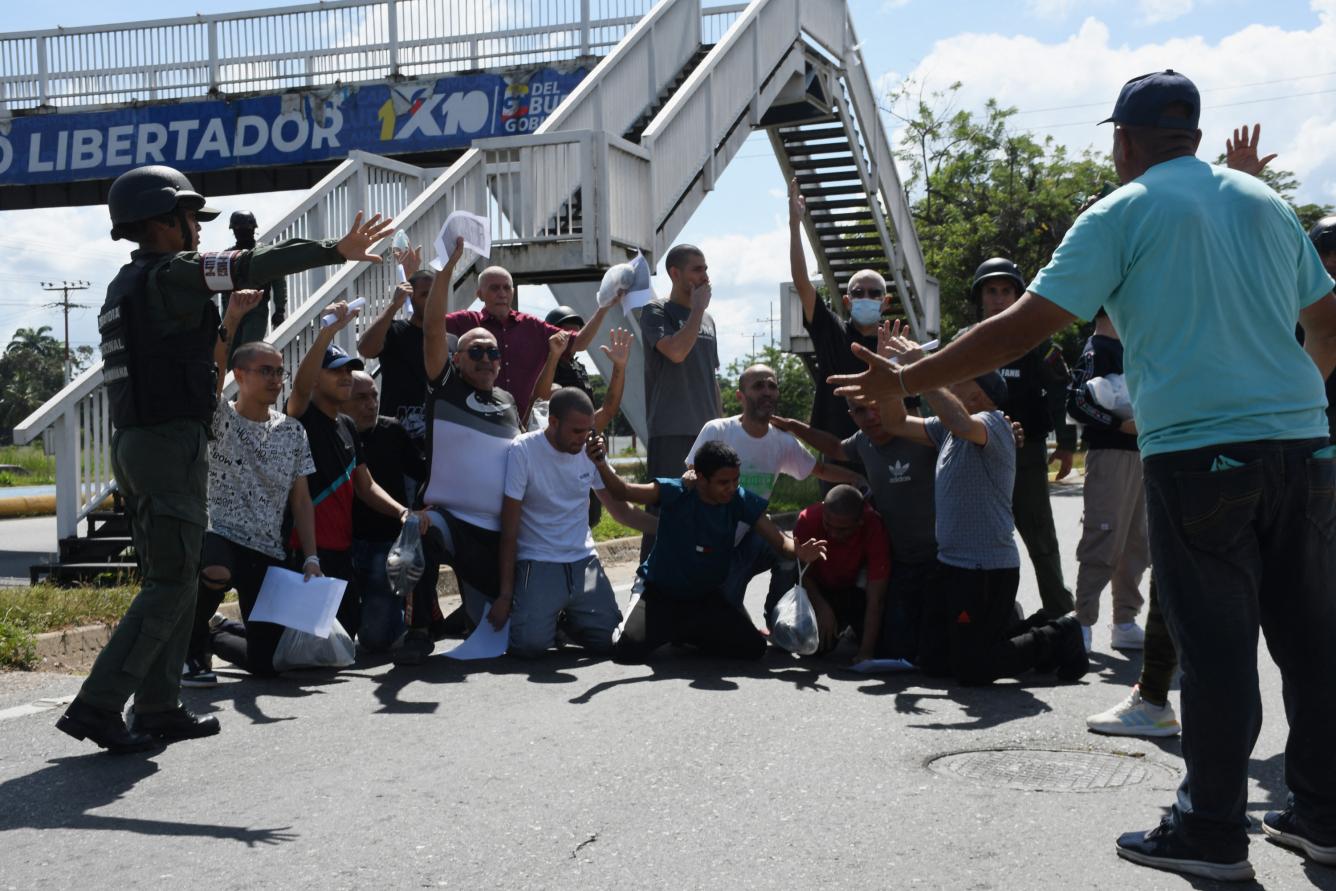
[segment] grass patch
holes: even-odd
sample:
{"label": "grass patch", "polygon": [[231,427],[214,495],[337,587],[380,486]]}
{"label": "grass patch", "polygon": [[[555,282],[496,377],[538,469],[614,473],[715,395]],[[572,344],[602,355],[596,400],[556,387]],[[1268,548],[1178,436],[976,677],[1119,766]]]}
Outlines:
{"label": "grass patch", "polygon": [[802,481],[795,480],[781,473],[778,478],[770,499],[768,513],[773,514],[799,511],[822,500],[818,481],[813,475]]}
{"label": "grass patch", "polygon": [[592,529],[595,542],[600,542],[639,535],[639,532],[619,523],[610,516],[605,509],[601,516],[599,523]]}
{"label": "grass patch", "polygon": [[116,622],[124,613],[138,588],[126,586],[98,588],[88,587],[63,588],[53,585],[39,585],[28,587],[0,588],[0,668],[32,669],[37,663],[35,637],[39,634],[84,625]]}
{"label": "grass patch", "polygon": [[0,446],[0,465],[14,465],[24,468],[28,473],[17,473],[10,471],[0,472],[0,487],[5,487],[54,484],[55,480],[55,461],[53,456],[46,455],[41,446],[17,446]]}

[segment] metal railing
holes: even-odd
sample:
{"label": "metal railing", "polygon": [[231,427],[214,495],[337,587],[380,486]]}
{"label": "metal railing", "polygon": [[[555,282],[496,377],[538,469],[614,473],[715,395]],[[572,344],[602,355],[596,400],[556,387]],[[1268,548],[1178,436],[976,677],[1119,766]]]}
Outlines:
{"label": "metal railing", "polygon": [[326,0],[265,10],[0,34],[0,108],[78,107],[283,90],[393,78],[428,76],[442,72],[550,63],[606,54],[648,12],[650,0],[347,0]]}

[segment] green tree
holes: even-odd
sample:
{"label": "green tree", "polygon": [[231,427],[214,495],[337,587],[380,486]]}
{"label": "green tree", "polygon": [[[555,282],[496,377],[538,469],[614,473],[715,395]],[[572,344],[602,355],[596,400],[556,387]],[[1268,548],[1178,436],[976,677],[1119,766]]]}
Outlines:
{"label": "green tree", "polygon": [[[905,125],[897,157],[908,166],[912,209],[927,268],[941,283],[942,326],[944,338],[977,320],[969,295],[973,273],[978,264],[991,256],[1009,256],[1029,277],[1045,265],[1069,228],[1086,198],[1117,178],[1107,157],[1089,150],[1074,156],[1050,138],[1040,140],[1010,126],[1015,110],[990,99],[979,116],[953,107],[960,83],[925,95],[908,81],[891,95],[892,111]],[[1075,327],[1059,340],[1066,345],[1079,339]]]}
{"label": "green tree", "polygon": [[783,417],[807,419],[810,413],[814,395],[814,386],[811,376],[803,362],[797,355],[784,352],[774,346],[767,346],[754,358],[740,358],[731,363],[720,376],[724,416],[732,416],[740,414],[742,410],[737,391],[739,378],[744,370],[752,364],[764,364],[775,370],[780,390],[779,402],[775,413]]}
{"label": "green tree", "polygon": [[[36,328],[19,328],[14,334],[0,359],[0,429],[6,433],[63,388],[64,345],[61,341],[51,336],[49,325]],[[93,356],[93,348],[85,346],[77,349],[73,357],[76,372],[87,366]]]}

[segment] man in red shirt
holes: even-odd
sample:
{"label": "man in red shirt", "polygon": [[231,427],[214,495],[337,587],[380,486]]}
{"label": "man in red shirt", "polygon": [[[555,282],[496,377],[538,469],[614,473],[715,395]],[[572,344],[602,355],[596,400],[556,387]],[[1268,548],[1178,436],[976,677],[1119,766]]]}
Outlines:
{"label": "man in red shirt", "polygon": [[890,574],[889,539],[880,515],[865,503],[862,493],[850,485],[842,484],[830,489],[823,502],[809,506],[800,513],[794,531],[794,540],[823,539],[828,543],[825,557],[808,566],[803,577],[803,584],[816,613],[821,643],[819,653],[834,649],[843,628],[852,628],[860,641],[855,663],[876,657],[881,630],[885,594]]}
{"label": "man in red shirt", "polygon": [[[446,331],[459,337],[476,327],[483,327],[494,336],[501,351],[500,368],[494,385],[514,396],[520,420],[526,419],[533,398],[534,387],[548,358],[550,337],[562,330],[540,318],[513,309],[515,289],[511,273],[499,266],[491,266],[479,275],[476,296],[483,306],[481,310],[458,309],[446,315]],[[600,307],[574,337],[574,351],[587,350],[611,305]]]}

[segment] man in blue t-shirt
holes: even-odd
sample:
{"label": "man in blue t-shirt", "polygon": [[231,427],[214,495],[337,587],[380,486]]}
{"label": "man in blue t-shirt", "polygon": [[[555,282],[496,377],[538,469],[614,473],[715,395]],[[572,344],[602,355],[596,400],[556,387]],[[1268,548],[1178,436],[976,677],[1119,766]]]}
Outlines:
{"label": "man in blue t-shirt", "polygon": [[[1091,319],[1102,304],[1124,339],[1126,374],[1143,462],[1151,551],[1159,600],[1181,659],[1186,774],[1170,814],[1153,830],[1124,834],[1117,841],[1117,854],[1136,863],[1215,879],[1250,880],[1246,807],[1249,758],[1262,720],[1256,657],[1259,624],[1282,674],[1290,732],[1285,755],[1290,805],[1265,816],[1262,830],[1273,839],[1323,863],[1336,863],[1336,633],[1331,580],[1336,574],[1336,458],[1329,447],[1324,380],[1336,365],[1336,295],[1316,251],[1285,201],[1254,176],[1198,161],[1200,97],[1191,80],[1169,70],[1136,78],[1125,84],[1109,120],[1115,123],[1112,157],[1123,185],[1082,214],[1019,302],[933,356],[903,367],[863,350],[869,370],[835,381],[844,394],[885,404],[912,392],[961,380],[1012,358],[1078,318]],[[1297,321],[1307,334],[1302,348],[1293,336]]]}
{"label": "man in blue t-shirt", "polygon": [[741,459],[733,449],[716,439],[703,444],[694,452],[695,483],[689,487],[680,479],[662,478],[646,484],[625,483],[607,463],[602,437],[592,440],[588,452],[612,498],[659,507],[659,531],[643,569],[645,590],[630,611],[612,653],[616,662],[643,662],[655,650],[668,643],[697,646],[708,656],[759,660],[765,653],[766,641],[747,616],[727,601],[723,592],[736,542],[739,523],[750,526],[778,552],[789,558],[809,562],[825,555],[825,541],[811,540],[797,545],[765,515],[766,500],[738,487]]}

